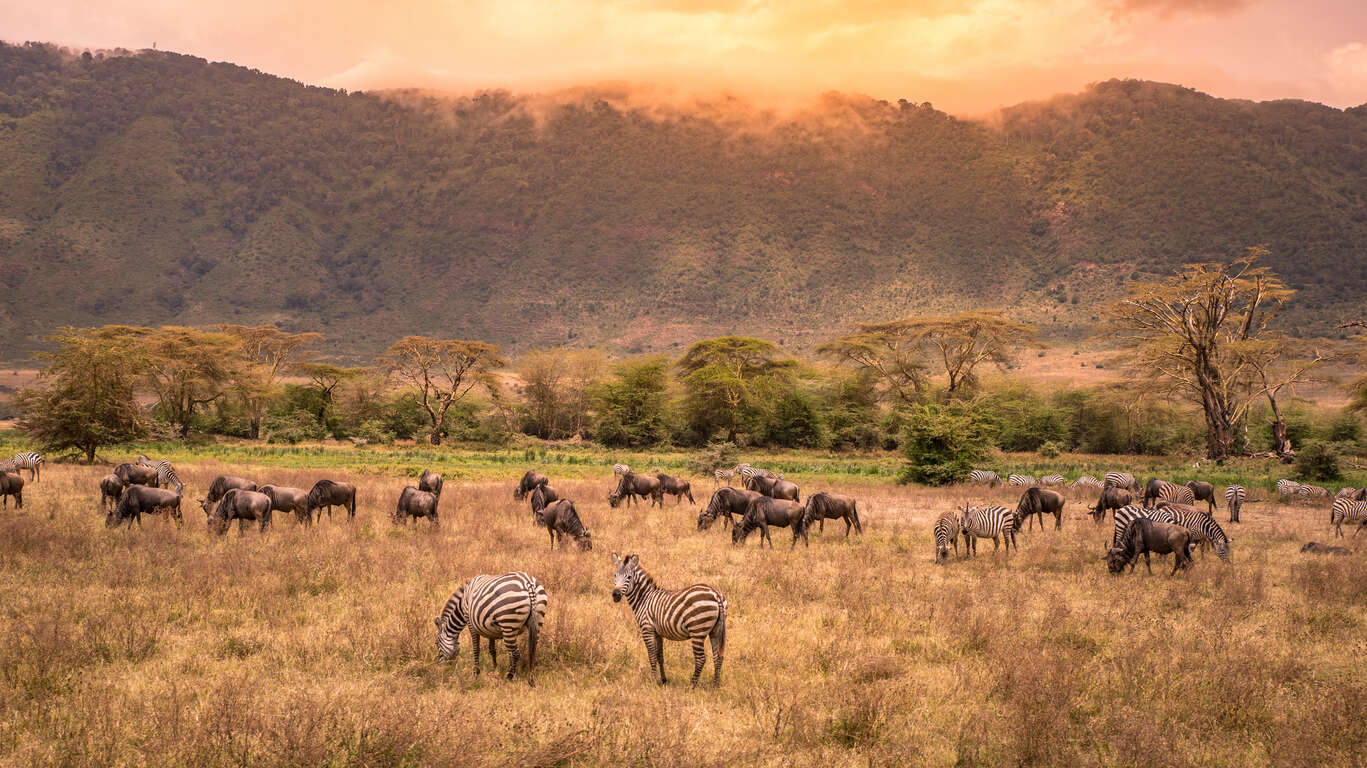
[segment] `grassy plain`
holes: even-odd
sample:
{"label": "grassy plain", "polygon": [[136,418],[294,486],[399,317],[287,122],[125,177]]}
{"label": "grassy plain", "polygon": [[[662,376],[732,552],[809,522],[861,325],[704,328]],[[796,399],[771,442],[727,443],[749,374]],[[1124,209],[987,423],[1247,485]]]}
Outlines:
{"label": "grassy plain", "polygon": [[[400,489],[435,449],[318,447],[286,453],[230,444],[171,454],[193,494],[225,470],[303,488],[322,475],[353,481],[361,488],[356,522],[331,519],[310,530],[283,518],[266,534],[211,536],[190,499],[184,528],[153,517],[140,528],[107,531],[97,507],[97,480],[108,468],[55,464],[26,489],[26,507],[0,513],[0,766],[635,765],[1077,765],[1082,766],[1361,765],[1367,752],[1367,669],[1361,661],[1367,618],[1367,552],[1340,557],[1300,555],[1302,542],[1330,540],[1325,506],[1278,505],[1262,490],[1235,527],[1233,563],[1208,558],[1187,574],[1109,576],[1099,557],[1110,526],[1095,527],[1070,500],[1061,532],[1025,533],[1009,559],[984,541],[977,558],[934,565],[930,526],[937,514],[966,499],[1011,503],[1010,490],[904,488],[889,482],[896,458],[777,455],[754,463],[790,467],[806,493],[830,487],[859,497],[866,534],[845,540],[838,522],[793,552],[787,531],[775,531],[776,549],[734,548],[723,530],[695,531],[697,505],[610,510],[605,501],[613,456],[585,449],[545,454],[440,451],[448,479],[440,527],[390,525],[388,514]],[[546,583],[551,600],[534,689],[489,673],[473,676],[467,635],[456,663],[435,662],[433,616],[458,582],[474,573],[525,569]],[[641,553],[642,563],[665,587],[706,582],[726,593],[731,604],[723,686],[687,689],[691,661],[686,644],[666,644],[670,685],[654,686],[628,607],[610,601],[612,551]],[[594,551],[548,551],[548,536],[511,497],[512,480],[528,465],[546,470],[593,530]],[[1051,463],[1065,474],[1105,457],[1064,457]],[[683,455],[625,457],[681,466]],[[694,479],[701,505],[713,481]],[[1249,467],[1249,485],[1274,471]]]}

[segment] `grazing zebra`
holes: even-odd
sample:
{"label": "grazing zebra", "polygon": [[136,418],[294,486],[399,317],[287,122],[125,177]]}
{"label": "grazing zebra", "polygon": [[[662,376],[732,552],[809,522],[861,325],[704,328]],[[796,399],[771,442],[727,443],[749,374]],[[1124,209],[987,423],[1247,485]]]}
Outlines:
{"label": "grazing zebra", "polygon": [[1330,498],[1330,494],[1328,490],[1319,486],[1304,484],[1300,484],[1296,490],[1296,495],[1301,498],[1308,499]]}
{"label": "grazing zebra", "polygon": [[1192,506],[1161,502],[1159,508],[1169,513],[1172,518],[1172,522],[1185,528],[1191,533],[1190,542],[1200,543],[1203,556],[1207,544],[1214,547],[1221,560],[1229,561],[1230,557],[1230,546],[1232,542],[1208,513]]}
{"label": "grazing zebra", "polygon": [[23,452],[15,455],[11,460],[13,468],[11,471],[28,470],[30,476],[29,479],[35,482],[39,481],[41,472],[41,468],[44,463],[44,459],[41,454],[34,452]]}
{"label": "grazing zebra", "polygon": [[704,639],[710,639],[714,664],[714,685],[720,685],[726,634],[726,617],[728,602],[722,594],[710,586],[699,584],[679,590],[664,590],[639,566],[639,555],[631,554],[624,559],[614,552],[612,558],[615,568],[612,596],[615,603],[625,598],[635,617],[646,648],[652,674],[661,686],[667,682],[664,667],[663,640],[691,640],[695,665],[691,683],[695,688],[705,665]]}
{"label": "grazing zebra", "polygon": [[518,640],[525,628],[528,637],[527,672],[529,686],[534,686],[534,662],[537,641],[547,608],[548,598],[546,590],[534,577],[522,572],[512,572],[501,575],[478,575],[459,586],[446,603],[440,615],[433,620],[437,628],[436,643],[440,659],[451,660],[458,654],[459,637],[468,625],[473,643],[475,675],[480,673],[480,638],[488,638],[491,659],[497,672],[497,653],[495,641],[502,638],[511,658],[505,679],[513,679],[519,658]]}
{"label": "grazing zebra", "polygon": [[157,474],[157,485],[164,488],[174,488],[178,495],[184,492],[184,485],[179,479],[171,463],[167,460],[155,461],[144,455],[139,454],[137,462],[140,466],[148,467],[154,469]]}
{"label": "grazing zebra", "polygon": [[1230,485],[1225,492],[1225,496],[1229,512],[1229,523],[1238,523],[1242,505],[1246,499],[1246,491],[1241,485]]}
{"label": "grazing zebra", "polygon": [[1341,526],[1345,521],[1358,523],[1358,529],[1354,534],[1354,539],[1357,534],[1367,523],[1367,502],[1344,498],[1334,500],[1331,510],[1331,519],[1330,523],[1335,529],[1337,537],[1343,537]]}
{"label": "grazing zebra", "polygon": [[614,477],[617,477],[628,474],[632,471],[628,464],[616,463],[613,466],[613,471]]}
{"label": "grazing zebra", "polygon": [[981,508],[966,505],[961,508],[961,527],[967,553],[976,556],[976,538],[992,538],[994,542],[994,554],[1004,542],[1008,557],[1010,549],[1015,543],[1016,516],[1014,512],[1008,508],[1001,506]]}
{"label": "grazing zebra", "polygon": [[1296,495],[1301,485],[1297,482],[1287,479],[1279,479],[1276,483],[1276,491],[1279,495],[1286,496]]}
{"label": "grazing zebra", "polygon": [[1008,486],[1031,486],[1036,485],[1037,480],[1033,477],[1028,475],[1014,474],[1010,474],[1008,477]]}
{"label": "grazing zebra", "polygon": [[1114,511],[1113,515],[1114,525],[1112,548],[1120,547],[1123,535],[1128,525],[1134,520],[1140,518],[1146,518],[1158,522],[1175,523],[1173,515],[1170,511],[1164,508],[1152,509],[1134,505],[1128,505]]}
{"label": "grazing zebra", "polygon": [[1099,490],[1103,488],[1103,483],[1093,476],[1089,475],[1083,475],[1071,483],[1070,487],[1076,490]]}
{"label": "grazing zebra", "polygon": [[1042,486],[1052,487],[1055,486],[1062,486],[1066,484],[1066,479],[1060,475],[1056,474],[1051,474],[1039,478],[1038,484]]}
{"label": "grazing zebra", "polygon": [[1144,501],[1145,506],[1153,506],[1160,501],[1191,506],[1195,504],[1195,495],[1190,487],[1165,481],[1159,481],[1154,494],[1150,495],[1146,490]]}
{"label": "grazing zebra", "polygon": [[1137,479],[1131,473],[1123,472],[1108,472],[1104,477],[1103,486],[1123,488],[1137,493],[1140,489]]}
{"label": "grazing zebra", "polygon": [[936,552],[935,563],[942,563],[948,561],[950,545],[958,556],[958,539],[962,531],[962,520],[960,516],[952,512],[944,512],[937,518],[933,529]]}
{"label": "grazing zebra", "polygon": [[973,470],[968,474],[967,482],[975,484],[986,484],[990,487],[995,487],[1002,483],[1002,479],[996,472],[988,470]]}
{"label": "grazing zebra", "polygon": [[714,476],[714,486],[720,486],[724,480],[726,486],[730,487],[735,474],[734,469],[716,469],[713,474]]}

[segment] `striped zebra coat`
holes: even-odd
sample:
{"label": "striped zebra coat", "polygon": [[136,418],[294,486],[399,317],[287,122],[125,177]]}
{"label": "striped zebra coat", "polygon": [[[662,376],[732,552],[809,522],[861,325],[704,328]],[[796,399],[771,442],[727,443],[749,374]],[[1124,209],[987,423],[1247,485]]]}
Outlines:
{"label": "striped zebra coat", "polygon": [[1300,484],[1296,490],[1296,494],[1299,498],[1306,499],[1327,499],[1331,496],[1328,490],[1319,486],[1304,484]]}
{"label": "striped zebra coat", "polygon": [[1123,472],[1108,472],[1104,477],[1103,486],[1117,487],[1126,489],[1136,493],[1140,491],[1140,486],[1136,478],[1131,473]]}
{"label": "striped zebra coat", "polygon": [[36,452],[22,452],[15,455],[11,460],[13,468],[11,471],[18,473],[21,469],[29,471],[29,479],[35,482],[39,481],[42,467],[45,461],[42,455]]}
{"label": "striped zebra coat", "polygon": [[1035,485],[1037,481],[1034,477],[1028,475],[1014,474],[1009,474],[1007,482],[1009,486],[1031,486]]}
{"label": "striped zebra coat", "polygon": [[1195,504],[1195,495],[1190,487],[1165,481],[1159,481],[1155,487],[1146,488],[1144,503],[1145,507],[1153,507],[1159,502],[1166,502],[1191,506]]}
{"label": "striped zebra coat", "polygon": [[178,495],[184,492],[184,485],[178,477],[171,462],[165,460],[155,461],[144,455],[139,455],[137,462],[140,466],[148,467],[154,469],[157,474],[157,485],[163,488],[174,489]]}
{"label": "striped zebra coat", "polygon": [[958,553],[958,539],[962,531],[961,519],[960,515],[953,512],[945,512],[940,515],[933,527],[933,533],[936,553],[935,562],[942,563],[948,560],[951,544],[957,557]]}
{"label": "striped zebra coat", "polygon": [[1039,485],[1049,487],[1063,486],[1066,485],[1066,478],[1056,474],[1052,474],[1050,475],[1043,476],[1038,480]]}
{"label": "striped zebra coat", "polygon": [[1093,476],[1089,475],[1083,475],[1068,485],[1069,487],[1076,490],[1099,490],[1103,488],[1103,483]]}
{"label": "striped zebra coat", "polygon": [[694,660],[692,686],[696,686],[705,665],[705,641],[710,639],[714,664],[714,684],[719,687],[724,654],[728,602],[722,594],[710,586],[699,584],[678,590],[664,590],[639,566],[639,555],[631,554],[624,559],[614,552],[612,556],[615,569],[612,597],[615,603],[625,599],[633,612],[646,648],[652,675],[661,686],[667,682],[664,666],[663,640],[691,641]]}
{"label": "striped zebra coat", "polygon": [[1334,500],[1331,509],[1331,526],[1335,528],[1337,537],[1343,537],[1341,526],[1345,521],[1350,523],[1357,522],[1358,526],[1354,533],[1354,539],[1367,523],[1367,502],[1359,501],[1350,498],[1342,497]]}
{"label": "striped zebra coat", "polygon": [[1002,479],[996,472],[988,470],[973,470],[968,474],[967,482],[974,484],[985,484],[991,487],[996,487],[1002,483]]}
{"label": "striped zebra coat", "polygon": [[1227,487],[1225,495],[1229,512],[1228,523],[1238,523],[1242,505],[1246,499],[1246,491],[1241,485],[1232,485]]}
{"label": "striped zebra coat", "polygon": [[616,463],[613,467],[613,473],[616,478],[626,474],[630,473],[631,469],[628,464]]}
{"label": "striped zebra coat", "polygon": [[966,553],[976,557],[976,538],[992,538],[994,542],[994,553],[1004,544],[1008,557],[1011,547],[1015,545],[1016,516],[1012,510],[1001,506],[979,508],[966,505],[960,508],[961,514],[960,522],[965,544]]}
{"label": "striped zebra coat", "polygon": [[534,663],[537,642],[548,604],[546,589],[534,577],[522,572],[511,572],[500,575],[478,575],[459,586],[446,603],[440,615],[434,619],[437,629],[436,643],[440,659],[449,660],[457,657],[460,634],[468,627],[473,638],[475,674],[480,674],[480,638],[487,638],[492,661],[497,672],[497,653],[495,641],[502,638],[510,656],[506,679],[512,680],[519,660],[518,639],[525,629],[528,635],[527,672],[529,686],[534,686]]}
{"label": "striped zebra coat", "polygon": [[1187,529],[1191,533],[1190,541],[1200,544],[1203,557],[1207,545],[1214,547],[1221,560],[1228,561],[1230,557],[1230,546],[1232,542],[1214,520],[1208,512],[1192,506],[1160,502],[1159,509],[1168,512],[1172,518],[1172,522]]}
{"label": "striped zebra coat", "polygon": [[1279,495],[1286,496],[1296,495],[1301,485],[1297,482],[1287,479],[1279,479],[1276,483],[1276,491]]}
{"label": "striped zebra coat", "polygon": [[729,488],[736,472],[732,469],[717,469],[713,471],[714,479],[714,485],[719,486],[724,482]]}

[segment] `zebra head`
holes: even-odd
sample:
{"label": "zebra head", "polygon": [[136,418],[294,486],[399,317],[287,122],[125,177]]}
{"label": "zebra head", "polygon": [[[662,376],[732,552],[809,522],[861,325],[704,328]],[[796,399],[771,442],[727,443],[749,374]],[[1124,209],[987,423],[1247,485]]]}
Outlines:
{"label": "zebra head", "polygon": [[449,660],[455,658],[458,653],[460,635],[467,623],[463,607],[463,599],[469,582],[467,582],[460,586],[448,601],[441,615],[433,619],[437,629],[436,642],[439,660]]}
{"label": "zebra head", "polygon": [[616,552],[612,552],[612,559],[615,566],[614,585],[612,596],[614,602],[620,602],[623,597],[631,594],[635,591],[640,577],[639,568],[639,555],[630,553],[624,560]]}

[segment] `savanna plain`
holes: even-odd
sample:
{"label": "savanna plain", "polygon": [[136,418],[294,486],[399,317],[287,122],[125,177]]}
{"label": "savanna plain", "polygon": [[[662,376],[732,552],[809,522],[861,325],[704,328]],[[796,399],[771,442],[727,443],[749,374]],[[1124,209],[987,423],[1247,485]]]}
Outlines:
{"label": "savanna plain", "polygon": [[[1010,489],[900,487],[880,472],[788,474],[808,493],[832,489],[858,498],[865,531],[847,538],[838,520],[792,550],[787,529],[774,529],[774,549],[734,545],[720,524],[700,533],[695,523],[714,481],[690,476],[698,504],[610,509],[611,460],[559,466],[529,461],[463,472],[457,453],[431,465],[447,475],[439,527],[390,523],[399,489],[416,480],[401,463],[357,468],[339,448],[298,459],[226,462],[210,451],[173,456],[187,490],[184,527],[154,515],[138,526],[108,530],[98,506],[98,482],[109,467],[55,463],[25,489],[25,507],[0,513],[0,766],[396,766],[1049,765],[1110,766],[1367,765],[1366,552],[1337,557],[1299,553],[1306,540],[1331,541],[1328,505],[1281,504],[1266,487],[1254,488],[1239,525],[1220,521],[1234,541],[1231,563],[1198,555],[1195,568],[1169,578],[1166,557],[1121,577],[1109,575],[1101,557],[1112,526],[1094,524],[1083,510],[1094,494],[1070,495],[1061,530],[1023,532],[1009,556],[981,540],[977,557],[934,563],[931,525],[937,515],[967,500],[1015,505]],[[474,574],[524,570],[544,582],[551,598],[531,688],[521,670],[511,683],[489,669],[473,674],[468,633],[454,662],[437,661],[432,619],[457,585]],[[710,583],[730,600],[722,686],[687,686],[692,664],[687,643],[666,643],[667,686],[655,685],[629,607],[611,602],[611,552],[631,553],[665,588]],[[280,513],[269,531],[211,535],[194,499],[221,472],[305,488],[324,475],[359,488],[357,519],[334,516],[309,529]],[[545,470],[592,530],[593,551],[555,550],[511,490],[525,467]]]}

